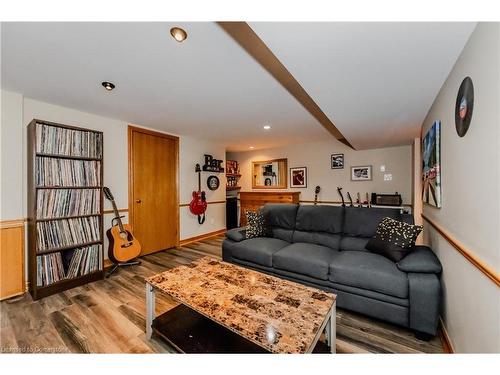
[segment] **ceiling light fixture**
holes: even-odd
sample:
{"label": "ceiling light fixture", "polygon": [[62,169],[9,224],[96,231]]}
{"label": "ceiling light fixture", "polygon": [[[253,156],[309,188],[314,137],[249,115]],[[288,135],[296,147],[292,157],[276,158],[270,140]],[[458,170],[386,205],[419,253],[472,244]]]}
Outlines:
{"label": "ceiling light fixture", "polygon": [[267,130],[271,129],[271,126],[269,125],[265,125],[264,124],[263,129]]}
{"label": "ceiling light fixture", "polygon": [[108,91],[112,91],[115,87],[115,85],[114,84],[110,82],[104,81],[103,83],[102,81],[102,86]]}
{"label": "ceiling light fixture", "polygon": [[249,149],[254,149],[254,146],[249,146]]}
{"label": "ceiling light fixture", "polygon": [[182,42],[187,38],[187,34],[186,31],[181,28],[178,27],[174,27],[170,29],[170,32],[173,38],[178,42]]}

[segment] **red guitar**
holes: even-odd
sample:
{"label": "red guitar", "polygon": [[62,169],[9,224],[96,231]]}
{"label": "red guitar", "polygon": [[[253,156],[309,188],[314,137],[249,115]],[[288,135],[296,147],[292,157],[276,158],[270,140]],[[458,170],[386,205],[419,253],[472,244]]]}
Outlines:
{"label": "red guitar", "polygon": [[198,220],[199,224],[203,224],[205,220],[205,213],[207,206],[206,195],[204,191],[201,191],[201,169],[199,164],[196,164],[195,171],[198,175],[198,191],[193,191],[192,195],[192,199],[189,205],[191,213],[198,216]]}

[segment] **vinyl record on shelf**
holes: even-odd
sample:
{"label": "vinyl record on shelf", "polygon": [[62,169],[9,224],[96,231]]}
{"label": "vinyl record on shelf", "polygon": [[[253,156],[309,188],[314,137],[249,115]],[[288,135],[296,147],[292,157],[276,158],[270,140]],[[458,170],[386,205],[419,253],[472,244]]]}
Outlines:
{"label": "vinyl record on shelf", "polygon": [[467,133],[471,120],[473,111],[474,99],[474,89],[472,80],[470,77],[466,77],[461,84],[457,95],[455,111],[455,121],[457,134],[462,137]]}

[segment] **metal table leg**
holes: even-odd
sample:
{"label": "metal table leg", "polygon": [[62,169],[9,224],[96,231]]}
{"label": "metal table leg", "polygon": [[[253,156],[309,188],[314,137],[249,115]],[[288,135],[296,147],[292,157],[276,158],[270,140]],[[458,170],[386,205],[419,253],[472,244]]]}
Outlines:
{"label": "metal table leg", "polygon": [[329,317],[326,327],[326,334],[327,342],[330,348],[331,353],[336,353],[336,301],[335,301],[332,306]]}
{"label": "metal table leg", "polygon": [[154,317],[155,311],[155,291],[152,285],[146,282],[146,339],[150,341],[152,334],[152,325]]}

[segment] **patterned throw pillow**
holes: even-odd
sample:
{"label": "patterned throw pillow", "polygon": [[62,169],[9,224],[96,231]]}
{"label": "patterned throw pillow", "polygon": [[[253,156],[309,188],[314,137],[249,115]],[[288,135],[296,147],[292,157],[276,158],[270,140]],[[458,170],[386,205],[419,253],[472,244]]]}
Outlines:
{"label": "patterned throw pillow", "polygon": [[384,256],[395,262],[398,262],[402,259],[413,249],[416,239],[424,227],[420,225],[413,225],[398,221],[388,217],[386,217],[378,224],[375,236],[366,244],[366,249]]}
{"label": "patterned throw pillow", "polygon": [[269,234],[269,230],[266,219],[264,214],[260,211],[246,211],[247,224],[246,229],[246,238],[265,237]]}

